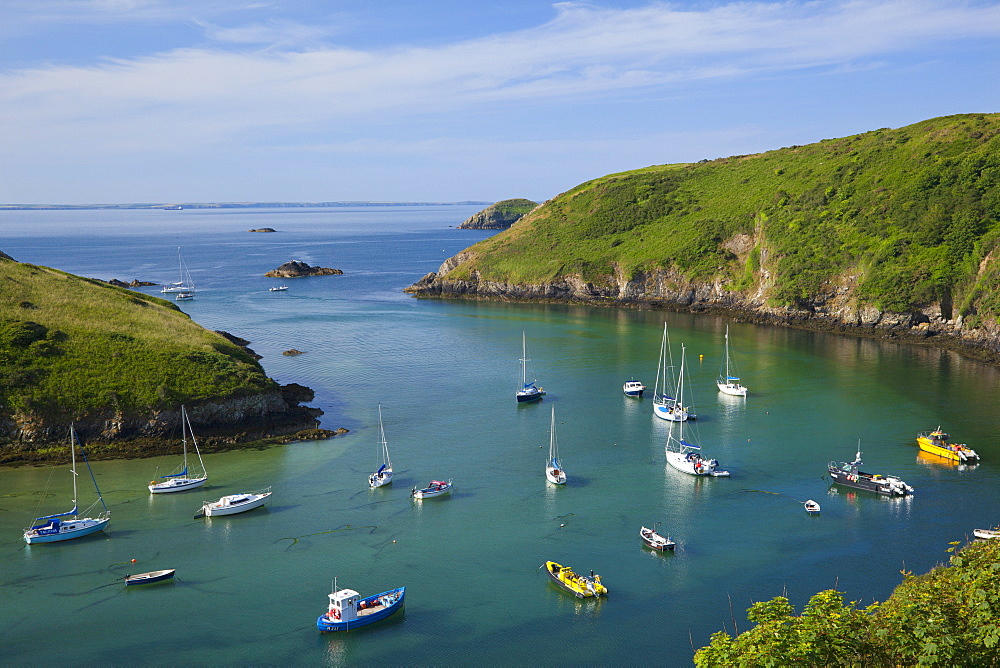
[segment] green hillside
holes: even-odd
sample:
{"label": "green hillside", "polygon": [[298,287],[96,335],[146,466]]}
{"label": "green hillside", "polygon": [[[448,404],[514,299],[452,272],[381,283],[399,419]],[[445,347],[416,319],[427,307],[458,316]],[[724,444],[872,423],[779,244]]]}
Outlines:
{"label": "green hillside", "polygon": [[17,415],[63,422],[113,410],[135,413],[154,408],[175,409],[182,403],[218,400],[277,389],[256,361],[241,348],[215,333],[204,329],[167,301],[55,270],[0,258],[0,424]]}
{"label": "green hillside", "polygon": [[658,271],[688,280],[719,283],[725,291],[761,294],[769,306],[795,306],[844,284],[851,285],[855,299],[885,311],[902,312],[935,302],[972,325],[984,314],[994,319],[1000,311],[1000,266],[992,258],[1000,235],[1000,114],[969,114],[937,118],[895,130],[885,129],[762,153],[687,164],[664,165],[610,175],[580,185],[539,207],[508,230],[469,248],[466,260],[438,279],[536,285],[572,276],[601,287]]}

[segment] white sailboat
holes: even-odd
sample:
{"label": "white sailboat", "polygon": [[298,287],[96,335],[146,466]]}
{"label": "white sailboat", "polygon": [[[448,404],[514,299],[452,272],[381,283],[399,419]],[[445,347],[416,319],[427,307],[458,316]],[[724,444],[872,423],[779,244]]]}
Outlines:
{"label": "white sailboat", "polygon": [[[186,413],[185,407],[181,405],[181,414],[183,460],[180,471],[160,477],[160,482],[154,480],[149,483],[148,488],[152,494],[174,492],[197,488],[205,484],[208,478],[206,469],[203,462],[198,445]],[[197,454],[200,468],[198,472],[190,472],[188,462],[187,437],[189,433]]]}
{"label": "white sailboat", "polygon": [[376,488],[391,483],[393,472],[382,422],[381,408],[379,404],[378,410],[379,414],[380,452],[381,464],[377,470],[369,476],[370,488]]}
{"label": "white sailboat", "polygon": [[534,380],[529,383],[526,379],[527,373],[527,362],[530,361],[527,356],[526,349],[526,342],[525,333],[522,331],[522,356],[520,360],[522,374],[521,385],[521,389],[516,392],[516,398],[518,403],[525,403],[534,402],[540,400],[545,393],[543,389],[536,386]]}
{"label": "white sailboat", "polygon": [[740,378],[735,375],[735,369],[732,364],[729,351],[729,328],[727,323],[725,339],[725,358],[717,381],[717,385],[720,391],[728,395],[737,396],[746,396],[748,391],[746,387],[740,384]]}
{"label": "white sailboat", "polygon": [[548,481],[554,484],[565,484],[567,479],[566,474],[559,460],[557,439],[556,434],[556,425],[553,406],[552,411],[550,434],[550,448],[545,470],[546,477]]}
{"label": "white sailboat", "polygon": [[[104,510],[93,517],[80,517],[78,502],[77,478],[75,448],[76,436],[72,424],[70,430],[73,488],[73,509],[67,512],[48,516],[39,517],[34,520],[35,525],[25,530],[23,537],[26,543],[31,544],[63,541],[80,537],[101,531],[107,527],[110,521],[110,513],[104,501],[83,449],[81,453],[98,495],[98,500],[87,509],[85,513],[100,503]],[[72,515],[74,519],[60,519]],[[44,520],[48,521],[41,524],[36,523]]]}
{"label": "white sailboat", "polygon": [[673,379],[673,373],[672,352],[670,348],[667,325],[664,321],[664,327],[659,359],[656,381],[654,386],[653,407],[654,416],[671,421],[686,421],[689,417],[688,412],[678,398],[672,395],[676,389],[676,384]]}
{"label": "white sailboat", "polygon": [[[700,453],[701,446],[694,439],[686,440],[684,435],[685,421],[677,421],[670,429],[665,450],[666,460],[669,465],[678,470],[691,475],[702,476],[710,475],[718,477],[730,475],[727,471],[719,470],[717,460],[704,458]],[[681,365],[678,380],[678,403],[683,402],[685,360],[686,352],[682,345]]]}
{"label": "white sailboat", "polygon": [[178,293],[177,300],[192,299],[194,295],[195,289],[192,277],[183,260],[180,247],[178,247],[178,252],[179,274],[180,281],[162,285],[161,293]]}

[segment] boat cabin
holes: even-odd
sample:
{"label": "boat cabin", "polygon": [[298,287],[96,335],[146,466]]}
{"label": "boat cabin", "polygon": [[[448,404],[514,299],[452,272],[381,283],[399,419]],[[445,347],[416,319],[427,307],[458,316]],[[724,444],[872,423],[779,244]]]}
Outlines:
{"label": "boat cabin", "polygon": [[333,621],[342,622],[355,621],[358,617],[358,603],[360,599],[360,594],[354,590],[348,589],[343,589],[330,594],[329,597],[330,601],[328,614]]}

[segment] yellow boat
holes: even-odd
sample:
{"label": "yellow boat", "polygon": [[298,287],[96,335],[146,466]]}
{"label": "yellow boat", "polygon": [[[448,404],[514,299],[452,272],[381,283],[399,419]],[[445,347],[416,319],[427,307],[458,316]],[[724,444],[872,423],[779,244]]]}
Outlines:
{"label": "yellow boat", "polygon": [[961,463],[968,463],[977,462],[979,458],[976,452],[964,444],[949,443],[949,434],[942,431],[940,425],[936,430],[928,432],[920,432],[917,436],[917,441],[920,449],[928,453],[932,454]]}
{"label": "yellow boat", "polygon": [[580,598],[607,595],[608,590],[601,582],[599,575],[595,575],[592,570],[590,576],[581,576],[577,574],[569,567],[564,566],[552,561],[547,561],[544,565],[547,573],[554,582],[567,591]]}

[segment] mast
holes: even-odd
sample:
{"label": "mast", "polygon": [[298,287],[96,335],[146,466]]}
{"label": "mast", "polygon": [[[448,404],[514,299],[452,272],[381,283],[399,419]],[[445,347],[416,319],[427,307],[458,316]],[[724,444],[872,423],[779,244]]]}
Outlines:
{"label": "mast", "polygon": [[554,405],[551,412],[550,439],[550,454],[549,452],[550,464],[554,465],[558,457],[558,450],[556,434],[556,426],[554,412]]}
{"label": "mast", "polygon": [[725,338],[725,380],[728,384],[730,375],[729,368],[729,343],[728,338],[729,334],[729,327],[727,323]]}
{"label": "mast", "polygon": [[184,472],[187,473],[188,467],[187,456],[186,433],[186,413],[185,408],[182,404],[181,408],[182,426],[182,439]]}
{"label": "mast", "polygon": [[[661,373],[664,369],[663,364],[663,360],[665,352],[666,336],[666,324],[664,321],[664,331],[661,344],[656,379],[654,387],[654,393],[653,398],[655,402],[660,400],[660,383]],[[663,373],[664,379],[664,385],[666,384],[665,373]]]}
{"label": "mast", "polygon": [[527,385],[526,380],[526,364],[527,360],[526,351],[526,338],[525,333],[526,332],[522,331],[522,358],[520,359],[522,371],[522,388]]}
{"label": "mast", "polygon": [[77,487],[77,475],[75,460],[75,433],[73,424],[71,422],[71,447],[72,469],[71,467],[73,478],[73,502],[74,506],[73,513],[75,518],[78,518],[78,507],[77,498],[78,494]]}
{"label": "mast", "polygon": [[381,407],[379,403],[378,407],[380,436],[382,452],[383,463],[387,468],[391,468],[391,463],[389,457],[388,449],[383,427],[382,420]]}

